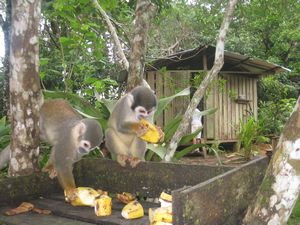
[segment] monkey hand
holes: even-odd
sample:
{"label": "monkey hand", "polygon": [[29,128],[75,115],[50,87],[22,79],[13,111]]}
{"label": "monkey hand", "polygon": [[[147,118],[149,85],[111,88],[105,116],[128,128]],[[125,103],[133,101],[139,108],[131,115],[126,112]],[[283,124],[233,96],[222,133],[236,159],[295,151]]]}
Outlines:
{"label": "monkey hand", "polygon": [[143,136],[148,132],[149,128],[149,126],[147,124],[143,123],[139,123],[138,128],[136,131],[137,136],[139,137]]}
{"label": "monkey hand", "polygon": [[157,126],[155,126],[157,131],[159,134],[159,142],[162,142],[164,139],[164,135],[165,135],[161,128]]}
{"label": "monkey hand", "polygon": [[45,167],[42,169],[42,172],[47,172],[50,178],[52,179],[56,177],[57,176],[57,172],[53,166],[51,165],[49,165]]}

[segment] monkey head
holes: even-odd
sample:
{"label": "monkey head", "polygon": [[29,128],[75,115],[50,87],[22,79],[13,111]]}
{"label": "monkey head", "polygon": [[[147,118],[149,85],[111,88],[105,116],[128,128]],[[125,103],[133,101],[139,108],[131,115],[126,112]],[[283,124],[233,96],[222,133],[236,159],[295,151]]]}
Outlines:
{"label": "monkey head", "polygon": [[137,86],[139,87],[134,88],[129,94],[131,101],[131,108],[135,113],[137,121],[138,120],[142,119],[146,119],[153,115],[154,112],[157,104],[156,96],[154,94],[152,90],[147,87],[141,86]]}
{"label": "monkey head", "polygon": [[103,133],[101,127],[97,121],[93,119],[87,119],[89,118],[85,119],[82,119],[79,124],[78,135],[78,153],[82,155],[88,154],[89,152],[101,144],[103,140]]}

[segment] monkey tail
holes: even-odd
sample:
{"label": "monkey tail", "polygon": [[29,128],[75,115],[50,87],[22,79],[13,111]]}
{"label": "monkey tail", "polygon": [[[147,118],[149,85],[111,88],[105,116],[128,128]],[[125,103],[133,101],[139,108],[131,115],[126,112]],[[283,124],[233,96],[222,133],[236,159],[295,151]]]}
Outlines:
{"label": "monkey tail", "polygon": [[0,153],[0,170],[4,168],[8,164],[10,157],[10,145],[7,146],[7,147],[3,149]]}

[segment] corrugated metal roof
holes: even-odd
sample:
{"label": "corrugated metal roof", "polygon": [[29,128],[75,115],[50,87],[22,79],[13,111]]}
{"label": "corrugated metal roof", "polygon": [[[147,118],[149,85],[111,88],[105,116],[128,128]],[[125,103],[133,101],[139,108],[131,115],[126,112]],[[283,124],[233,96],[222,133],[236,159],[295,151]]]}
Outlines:
{"label": "corrugated metal roof", "polygon": [[[146,68],[147,71],[153,71],[161,69],[163,66],[170,70],[203,70],[203,55],[207,55],[207,61],[208,69],[210,69],[213,65],[215,50],[215,46],[200,46],[200,47],[193,49],[182,51],[164,58],[158,59],[150,63]],[[264,75],[277,73],[284,72],[290,72],[290,70],[279,65],[274,64],[264,60],[253,58],[233,52],[225,51],[224,54],[224,65],[220,72],[226,73],[235,72],[239,72],[257,75]]]}

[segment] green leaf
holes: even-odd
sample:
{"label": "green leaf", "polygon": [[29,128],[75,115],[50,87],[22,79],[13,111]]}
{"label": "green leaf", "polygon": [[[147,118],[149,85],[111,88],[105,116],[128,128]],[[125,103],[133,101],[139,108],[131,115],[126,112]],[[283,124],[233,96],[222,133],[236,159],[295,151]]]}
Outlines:
{"label": "green leaf", "polygon": [[185,148],[182,150],[178,152],[176,152],[174,156],[176,159],[180,159],[187,154],[194,150],[198,148],[208,146],[205,144],[195,144],[190,146],[186,148]]}
{"label": "green leaf", "polygon": [[190,143],[194,137],[196,137],[203,129],[204,128],[200,128],[198,129],[194,132],[192,134],[184,135],[181,139],[179,143],[179,145],[182,145]]}
{"label": "green leaf", "polygon": [[170,141],[170,140],[176,131],[182,119],[182,115],[178,115],[180,116],[176,116],[175,118],[168,122],[168,123],[164,128],[164,132],[165,136],[164,137],[164,141],[166,142]]}
{"label": "green leaf", "polygon": [[163,158],[166,152],[166,146],[159,145],[155,144],[156,145],[152,144],[149,144],[148,142],[147,146],[147,150],[148,149],[152,151],[158,155],[161,159]]}
{"label": "green leaf", "polygon": [[116,104],[117,100],[109,99],[104,99],[100,101],[106,106],[106,107],[111,114]]}
{"label": "green leaf", "polygon": [[206,110],[200,111],[199,115],[203,116],[208,115],[210,115],[214,113],[219,109],[217,108],[211,108]]}
{"label": "green leaf", "polygon": [[190,94],[190,88],[187,88],[183,90],[176,94],[165,98],[159,99],[157,109],[155,113],[154,118],[157,118],[163,111],[167,106],[174,98],[182,96],[186,96]]}
{"label": "green leaf", "polygon": [[85,79],[84,82],[86,84],[91,84],[97,81],[98,81],[98,79],[94,77],[89,77]]}

